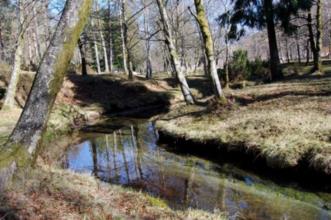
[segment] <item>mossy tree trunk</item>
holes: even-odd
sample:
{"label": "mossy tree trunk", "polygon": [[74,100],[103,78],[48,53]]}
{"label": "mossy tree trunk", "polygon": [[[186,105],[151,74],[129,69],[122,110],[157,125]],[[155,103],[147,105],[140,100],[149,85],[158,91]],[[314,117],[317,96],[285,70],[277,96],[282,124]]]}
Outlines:
{"label": "mossy tree trunk", "polygon": [[211,78],[214,90],[215,95],[220,99],[224,99],[224,96],[220,81],[218,76],[216,64],[214,52],[214,46],[212,36],[207,18],[206,17],[205,8],[204,10],[203,0],[194,0],[196,10],[197,14],[196,18],[197,18],[204,42],[205,50],[208,62],[208,66],[210,78]]}
{"label": "mossy tree trunk", "polygon": [[47,50],[38,69],[32,88],[21,116],[13,132],[12,133],[6,146],[9,147],[15,145],[25,149],[31,155],[35,150],[40,141],[46,127],[56,96],[62,85],[66,72],[74,53],[74,51],[81,33],[85,25],[90,13],[92,2],[92,0],[67,0],[65,6],[63,13]]}
{"label": "mossy tree trunk", "polygon": [[162,25],[163,23],[163,31],[165,39],[165,42],[167,46],[170,56],[170,61],[174,72],[179,82],[182,93],[187,104],[194,104],[194,99],[189,87],[183,71],[180,62],[177,51],[175,46],[173,37],[170,28],[170,24],[167,12],[163,0],[156,0],[159,9]]}

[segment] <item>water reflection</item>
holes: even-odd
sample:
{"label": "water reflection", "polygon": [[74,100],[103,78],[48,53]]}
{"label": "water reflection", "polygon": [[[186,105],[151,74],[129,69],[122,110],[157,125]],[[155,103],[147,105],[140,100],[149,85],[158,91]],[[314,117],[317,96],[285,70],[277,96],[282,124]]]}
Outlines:
{"label": "water reflection", "polygon": [[153,195],[158,196],[168,201],[173,208],[196,208],[211,211],[216,209],[228,212],[231,219],[331,219],[330,212],[323,208],[329,202],[312,193],[306,193],[291,189],[279,187],[228,164],[219,165],[196,157],[179,155],[169,152],[165,149],[157,146],[157,134],[151,123],[137,123],[112,132],[108,134],[95,134],[82,143],[71,147],[67,155],[66,167],[77,172],[89,172],[104,181],[140,189]]}

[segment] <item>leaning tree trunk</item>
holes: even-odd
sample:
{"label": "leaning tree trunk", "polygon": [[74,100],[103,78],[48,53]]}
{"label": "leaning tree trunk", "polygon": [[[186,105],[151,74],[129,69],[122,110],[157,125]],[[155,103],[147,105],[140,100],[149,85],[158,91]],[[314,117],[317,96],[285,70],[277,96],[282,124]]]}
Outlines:
{"label": "leaning tree trunk", "polygon": [[41,139],[42,135],[44,131],[57,94],[61,88],[66,72],[74,53],[74,51],[81,33],[85,25],[89,15],[92,3],[92,0],[67,0],[64,10],[55,32],[48,48],[45,54],[37,72],[32,88],[25,106],[20,118],[14,130],[9,139],[8,146],[11,144],[16,144],[26,149],[29,154],[33,153]]}
{"label": "leaning tree trunk", "polygon": [[321,57],[322,39],[323,28],[322,25],[322,0],[317,0],[316,19],[317,24],[316,29],[316,53],[314,61],[314,71],[320,73],[322,73],[322,64]]}
{"label": "leaning tree trunk", "polygon": [[19,82],[20,69],[22,61],[23,50],[24,42],[24,31],[25,27],[24,22],[23,4],[22,0],[18,2],[19,8],[18,7],[19,19],[19,33],[15,47],[14,64],[11,72],[11,76],[3,104],[3,108],[13,108],[15,105],[15,97],[17,88],[18,80]]}
{"label": "leaning tree trunk", "polygon": [[274,12],[272,0],[265,0],[264,2],[264,6],[266,18],[268,37],[269,44],[270,58],[270,64],[271,76],[273,80],[283,79],[283,75],[279,68],[280,61],[279,56],[276,33],[275,29]]}
{"label": "leaning tree trunk", "polygon": [[189,87],[182,69],[174,43],[174,42],[172,34],[170,30],[170,24],[167,12],[164,5],[164,1],[162,0],[156,0],[157,2],[161,18],[161,21],[163,25],[163,29],[165,40],[166,45],[167,45],[170,56],[170,60],[173,68],[174,73],[175,73],[180,85],[182,93],[187,104],[194,104],[194,99]]}
{"label": "leaning tree trunk", "polygon": [[207,18],[206,17],[205,8],[204,10],[203,0],[194,0],[197,16],[196,16],[202,35],[204,41],[205,51],[207,56],[209,73],[212,83],[216,97],[221,98],[219,99],[224,99],[224,96],[220,81],[218,76],[216,64],[214,52],[214,46],[212,36]]}

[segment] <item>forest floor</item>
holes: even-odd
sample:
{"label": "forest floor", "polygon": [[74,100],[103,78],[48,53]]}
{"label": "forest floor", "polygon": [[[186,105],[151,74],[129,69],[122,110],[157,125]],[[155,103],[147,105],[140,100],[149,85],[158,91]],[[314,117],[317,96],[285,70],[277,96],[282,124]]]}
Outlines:
{"label": "forest floor", "polygon": [[221,105],[211,100],[196,106],[188,106],[181,104],[172,107],[170,112],[158,118],[157,127],[162,135],[175,140],[182,140],[183,142],[196,143],[207,148],[215,146],[231,151],[238,151],[247,154],[252,154],[257,158],[261,158],[266,161],[268,166],[275,168],[293,168],[303,162],[316,171],[329,175],[331,175],[331,75],[327,74],[323,76],[307,76],[295,77],[275,83],[252,86],[241,89],[224,91],[229,101],[227,105]]}

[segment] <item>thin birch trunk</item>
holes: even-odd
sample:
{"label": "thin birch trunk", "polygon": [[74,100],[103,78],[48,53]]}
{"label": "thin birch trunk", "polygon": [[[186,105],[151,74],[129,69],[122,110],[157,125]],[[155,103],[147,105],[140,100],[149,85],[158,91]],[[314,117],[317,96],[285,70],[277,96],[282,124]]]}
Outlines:
{"label": "thin birch trunk", "polygon": [[166,44],[168,48],[170,56],[170,60],[173,68],[174,73],[175,73],[178,80],[179,81],[182,93],[187,104],[194,104],[194,99],[187,82],[185,76],[181,67],[180,60],[178,59],[178,55],[174,44],[174,40],[170,29],[170,25],[168,15],[164,5],[164,1],[162,0],[156,0],[157,2],[161,18],[161,20],[163,24],[163,30]]}

